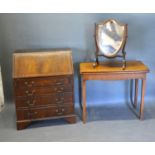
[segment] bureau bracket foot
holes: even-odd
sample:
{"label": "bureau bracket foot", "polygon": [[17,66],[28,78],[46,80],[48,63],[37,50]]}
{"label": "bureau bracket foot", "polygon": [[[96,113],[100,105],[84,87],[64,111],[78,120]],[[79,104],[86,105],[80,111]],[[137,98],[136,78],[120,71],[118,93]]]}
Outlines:
{"label": "bureau bracket foot", "polygon": [[28,122],[16,122],[17,128],[17,130],[21,130],[26,128],[26,127],[30,125],[31,121],[26,121]]}
{"label": "bureau bracket foot", "polygon": [[65,119],[67,122],[71,124],[76,123],[76,116],[69,116],[71,117],[66,117]]}

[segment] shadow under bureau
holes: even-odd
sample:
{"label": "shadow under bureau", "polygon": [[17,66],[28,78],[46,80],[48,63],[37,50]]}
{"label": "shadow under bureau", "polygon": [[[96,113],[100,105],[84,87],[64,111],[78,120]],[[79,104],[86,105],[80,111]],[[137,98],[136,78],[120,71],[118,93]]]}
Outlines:
{"label": "shadow under bureau", "polygon": [[74,86],[73,67],[71,51],[69,48],[64,50],[39,51],[16,51],[13,55],[13,74],[14,94],[14,98],[16,107],[17,123],[17,129],[19,130],[27,127],[32,121],[36,121],[49,119],[60,118],[64,118],[70,123],[76,123],[76,117],[74,113]]}

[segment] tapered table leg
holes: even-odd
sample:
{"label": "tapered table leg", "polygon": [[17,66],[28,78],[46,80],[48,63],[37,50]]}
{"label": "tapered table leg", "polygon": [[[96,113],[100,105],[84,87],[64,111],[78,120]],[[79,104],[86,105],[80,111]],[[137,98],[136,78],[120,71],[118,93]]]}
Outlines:
{"label": "tapered table leg", "polygon": [[142,90],[141,99],[140,112],[140,119],[143,120],[143,117],[144,113],[143,115],[144,105],[144,99],[145,93],[146,83],[146,79],[142,79]]}
{"label": "tapered table leg", "polygon": [[86,81],[82,79],[82,98],[83,112],[83,123],[86,123]]}
{"label": "tapered table leg", "polygon": [[137,106],[138,98],[138,79],[135,79],[135,89],[134,102],[134,108],[138,107]]}
{"label": "tapered table leg", "polygon": [[82,98],[81,93],[81,77],[80,74],[78,78],[79,86],[79,101],[80,107],[82,110],[82,100],[81,96]]}
{"label": "tapered table leg", "polygon": [[130,100],[132,107],[134,105],[133,100],[133,79],[131,79],[130,82]]}

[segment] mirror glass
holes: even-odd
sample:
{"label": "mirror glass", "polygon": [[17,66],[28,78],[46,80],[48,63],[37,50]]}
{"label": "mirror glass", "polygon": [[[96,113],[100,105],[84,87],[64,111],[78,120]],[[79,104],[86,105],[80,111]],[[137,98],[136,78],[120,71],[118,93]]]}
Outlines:
{"label": "mirror glass", "polygon": [[110,20],[105,22],[101,24],[98,24],[97,26],[97,30],[96,35],[97,43],[99,50],[100,54],[102,54],[106,56],[107,57],[114,57],[119,51],[122,46],[124,39],[125,28],[123,24],[123,26],[118,24],[115,20]]}

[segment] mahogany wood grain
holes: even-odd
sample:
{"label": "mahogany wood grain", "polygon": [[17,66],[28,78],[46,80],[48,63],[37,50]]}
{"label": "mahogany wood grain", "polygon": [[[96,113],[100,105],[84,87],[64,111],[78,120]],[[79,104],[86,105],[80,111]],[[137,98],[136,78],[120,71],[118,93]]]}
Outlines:
{"label": "mahogany wood grain", "polygon": [[14,94],[14,98],[16,106],[17,124],[17,130],[23,129],[28,126],[31,122],[36,121],[42,120],[63,118],[70,123],[76,123],[76,117],[74,111],[74,87],[73,66],[71,50],[67,50],[60,51],[62,50],[54,51],[39,51],[32,52],[28,51],[24,52],[18,51],[18,53],[14,53],[13,58],[13,74]]}
{"label": "mahogany wood grain", "polygon": [[64,51],[56,51],[58,52],[48,51],[32,52],[20,53],[20,51],[17,52],[19,53],[14,53],[13,58],[13,78],[32,77],[52,76],[61,75],[68,75],[73,74],[73,69],[71,51],[69,48],[68,50]]}
{"label": "mahogany wood grain", "polygon": [[80,64],[80,74],[86,73],[85,74],[93,73],[97,74],[95,73],[111,73],[116,72],[121,74],[128,73],[126,72],[133,73],[131,72],[136,73],[134,72],[138,73],[149,72],[149,71],[148,67],[144,65],[141,61],[127,61],[126,64],[126,69],[122,71],[122,62],[120,61],[106,61],[102,63],[94,68],[93,66],[93,62],[81,63]]}
{"label": "mahogany wood grain", "polygon": [[134,103],[135,107],[137,106],[138,94],[138,80],[141,79],[142,81],[142,92],[140,108],[140,119],[143,119],[144,101],[145,87],[146,79],[146,75],[149,71],[148,67],[140,61],[127,61],[127,65],[125,70],[122,70],[122,67],[121,62],[117,61],[113,62],[104,62],[96,67],[94,69],[93,64],[93,62],[86,62],[80,63],[81,86],[78,87],[81,88],[82,93],[82,97],[83,115],[83,123],[86,123],[86,116],[87,118],[86,111],[86,81],[89,80],[135,80],[135,94]]}
{"label": "mahogany wood grain", "polygon": [[27,96],[27,97],[35,95],[35,96],[46,95],[53,93],[58,93],[71,92],[72,90],[72,85],[59,85],[57,86],[40,87],[36,87],[26,88],[24,89],[20,87],[16,89],[15,95],[18,96]]}
{"label": "mahogany wood grain", "polygon": [[31,88],[32,86],[35,87],[49,86],[53,86],[66,85],[72,83],[73,77],[72,79],[72,75],[69,76],[65,75],[67,76],[57,76],[47,77],[41,78],[43,77],[27,78],[16,78],[16,80],[14,80],[14,86],[20,88],[18,87],[25,88]]}
{"label": "mahogany wood grain", "polygon": [[43,95],[35,96],[27,97],[19,96],[15,98],[16,106],[16,108],[27,107],[43,106],[58,105],[65,105],[72,104],[73,102],[72,92],[67,92],[63,93],[55,93]]}
{"label": "mahogany wood grain", "polygon": [[21,109],[19,110],[18,108],[17,113],[17,120],[33,120],[43,118],[55,116],[64,116],[69,114],[73,114],[74,110],[74,108],[71,104],[71,106],[47,106],[42,108],[42,107]]}

